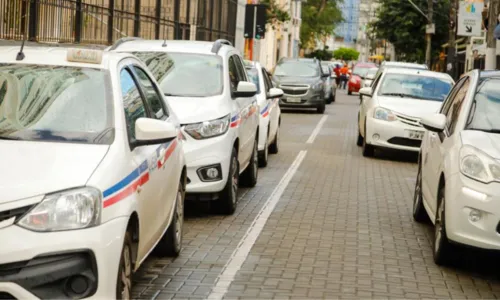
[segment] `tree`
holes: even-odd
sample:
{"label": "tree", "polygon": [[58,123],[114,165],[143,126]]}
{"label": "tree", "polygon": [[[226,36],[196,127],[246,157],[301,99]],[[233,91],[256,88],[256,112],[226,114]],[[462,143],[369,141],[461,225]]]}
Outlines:
{"label": "tree", "polygon": [[317,39],[322,39],[329,36],[333,33],[335,26],[343,20],[342,14],[337,4],[339,0],[309,0],[306,2],[302,2],[302,16],[301,14],[302,21],[300,31],[300,39],[302,48],[314,48]]}
{"label": "tree", "polygon": [[283,23],[290,20],[290,16],[289,13],[277,4],[276,0],[261,0],[259,4],[263,4],[267,6],[267,24],[271,26],[272,26],[273,30],[277,24]]}
{"label": "tree", "polygon": [[[425,37],[425,28],[427,21],[408,1],[394,0],[380,0],[380,5],[377,11],[377,20],[369,25],[369,32],[373,34],[378,39],[384,39],[388,41],[393,45],[399,57],[404,60],[412,62],[414,61],[423,62],[425,57],[425,48],[426,44]],[[449,0],[440,0],[435,2],[434,7],[434,21],[436,24],[436,33],[433,37],[432,47],[433,51],[433,55],[438,55],[442,44],[446,43],[448,38]],[[427,11],[427,0],[413,0],[413,2],[425,12]]]}
{"label": "tree", "polygon": [[324,50],[316,50],[310,53],[305,55],[305,57],[310,58],[316,58],[322,61],[330,61],[333,57],[333,53],[327,49],[322,49]]}
{"label": "tree", "polygon": [[333,52],[333,57],[336,59],[341,59],[347,61],[357,60],[359,56],[360,53],[354,49],[350,48],[343,48],[341,47]]}

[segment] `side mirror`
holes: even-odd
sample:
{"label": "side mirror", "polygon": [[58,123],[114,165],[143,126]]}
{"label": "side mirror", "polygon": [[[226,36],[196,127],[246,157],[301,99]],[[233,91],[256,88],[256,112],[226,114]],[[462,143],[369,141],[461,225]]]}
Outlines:
{"label": "side mirror", "polygon": [[438,133],[443,131],[446,125],[446,116],[438,113],[439,114],[435,114],[422,118],[420,122],[424,127],[426,129],[430,131],[437,132],[439,132]]}
{"label": "side mirror", "polygon": [[362,96],[365,96],[372,97],[373,93],[373,89],[372,91],[371,87],[364,87],[359,90],[359,94]]}
{"label": "side mirror", "polygon": [[135,123],[135,130],[136,140],[133,144],[134,149],[136,147],[148,145],[161,144],[171,141],[176,138],[178,134],[175,125],[167,121],[145,118],[138,118]]}
{"label": "side mirror", "polygon": [[233,93],[234,97],[238,98],[243,97],[243,98],[247,97],[251,97],[255,96],[257,92],[257,88],[255,84],[250,82],[242,81],[240,81],[237,86],[237,90]]}
{"label": "side mirror", "polygon": [[337,77],[335,73],[333,73],[329,76],[333,79],[336,79]]}
{"label": "side mirror", "polygon": [[282,89],[276,88],[271,88],[267,94],[267,99],[270,99],[275,98],[282,97],[284,93]]}

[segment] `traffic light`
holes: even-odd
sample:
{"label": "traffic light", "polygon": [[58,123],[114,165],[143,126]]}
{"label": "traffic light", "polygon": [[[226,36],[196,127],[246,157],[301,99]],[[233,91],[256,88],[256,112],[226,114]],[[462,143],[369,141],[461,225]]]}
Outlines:
{"label": "traffic light", "polygon": [[[266,29],[265,26],[267,22],[267,6],[262,4],[246,4],[245,14],[244,33],[244,38],[250,38],[261,39],[265,38],[265,33]],[[255,31],[255,36],[253,35]]]}

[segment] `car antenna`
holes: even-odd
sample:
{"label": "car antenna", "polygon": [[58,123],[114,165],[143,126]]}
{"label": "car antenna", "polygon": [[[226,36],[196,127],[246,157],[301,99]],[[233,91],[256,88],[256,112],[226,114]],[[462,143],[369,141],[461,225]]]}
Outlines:
{"label": "car antenna", "polygon": [[[26,28],[23,33],[23,38],[20,50],[17,55],[16,57],[16,61],[21,61],[25,58],[25,54],[23,53],[23,49],[25,44],[26,38]],[[26,15],[25,15],[21,18],[24,19]]]}

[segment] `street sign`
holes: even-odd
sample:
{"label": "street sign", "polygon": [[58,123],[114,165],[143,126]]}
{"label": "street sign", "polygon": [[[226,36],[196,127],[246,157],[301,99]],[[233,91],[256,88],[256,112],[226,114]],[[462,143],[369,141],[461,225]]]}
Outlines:
{"label": "street sign", "polygon": [[462,36],[481,36],[482,24],[482,14],[484,6],[484,0],[461,0],[459,6],[458,22],[457,35]]}
{"label": "street sign", "polygon": [[434,24],[430,24],[426,25],[426,34],[435,34],[435,24],[433,23]]}
{"label": "street sign", "polygon": [[262,39],[265,37],[265,33],[266,29],[265,26],[267,22],[267,6],[262,4],[247,4],[245,11],[244,34],[244,38],[249,39]]}

